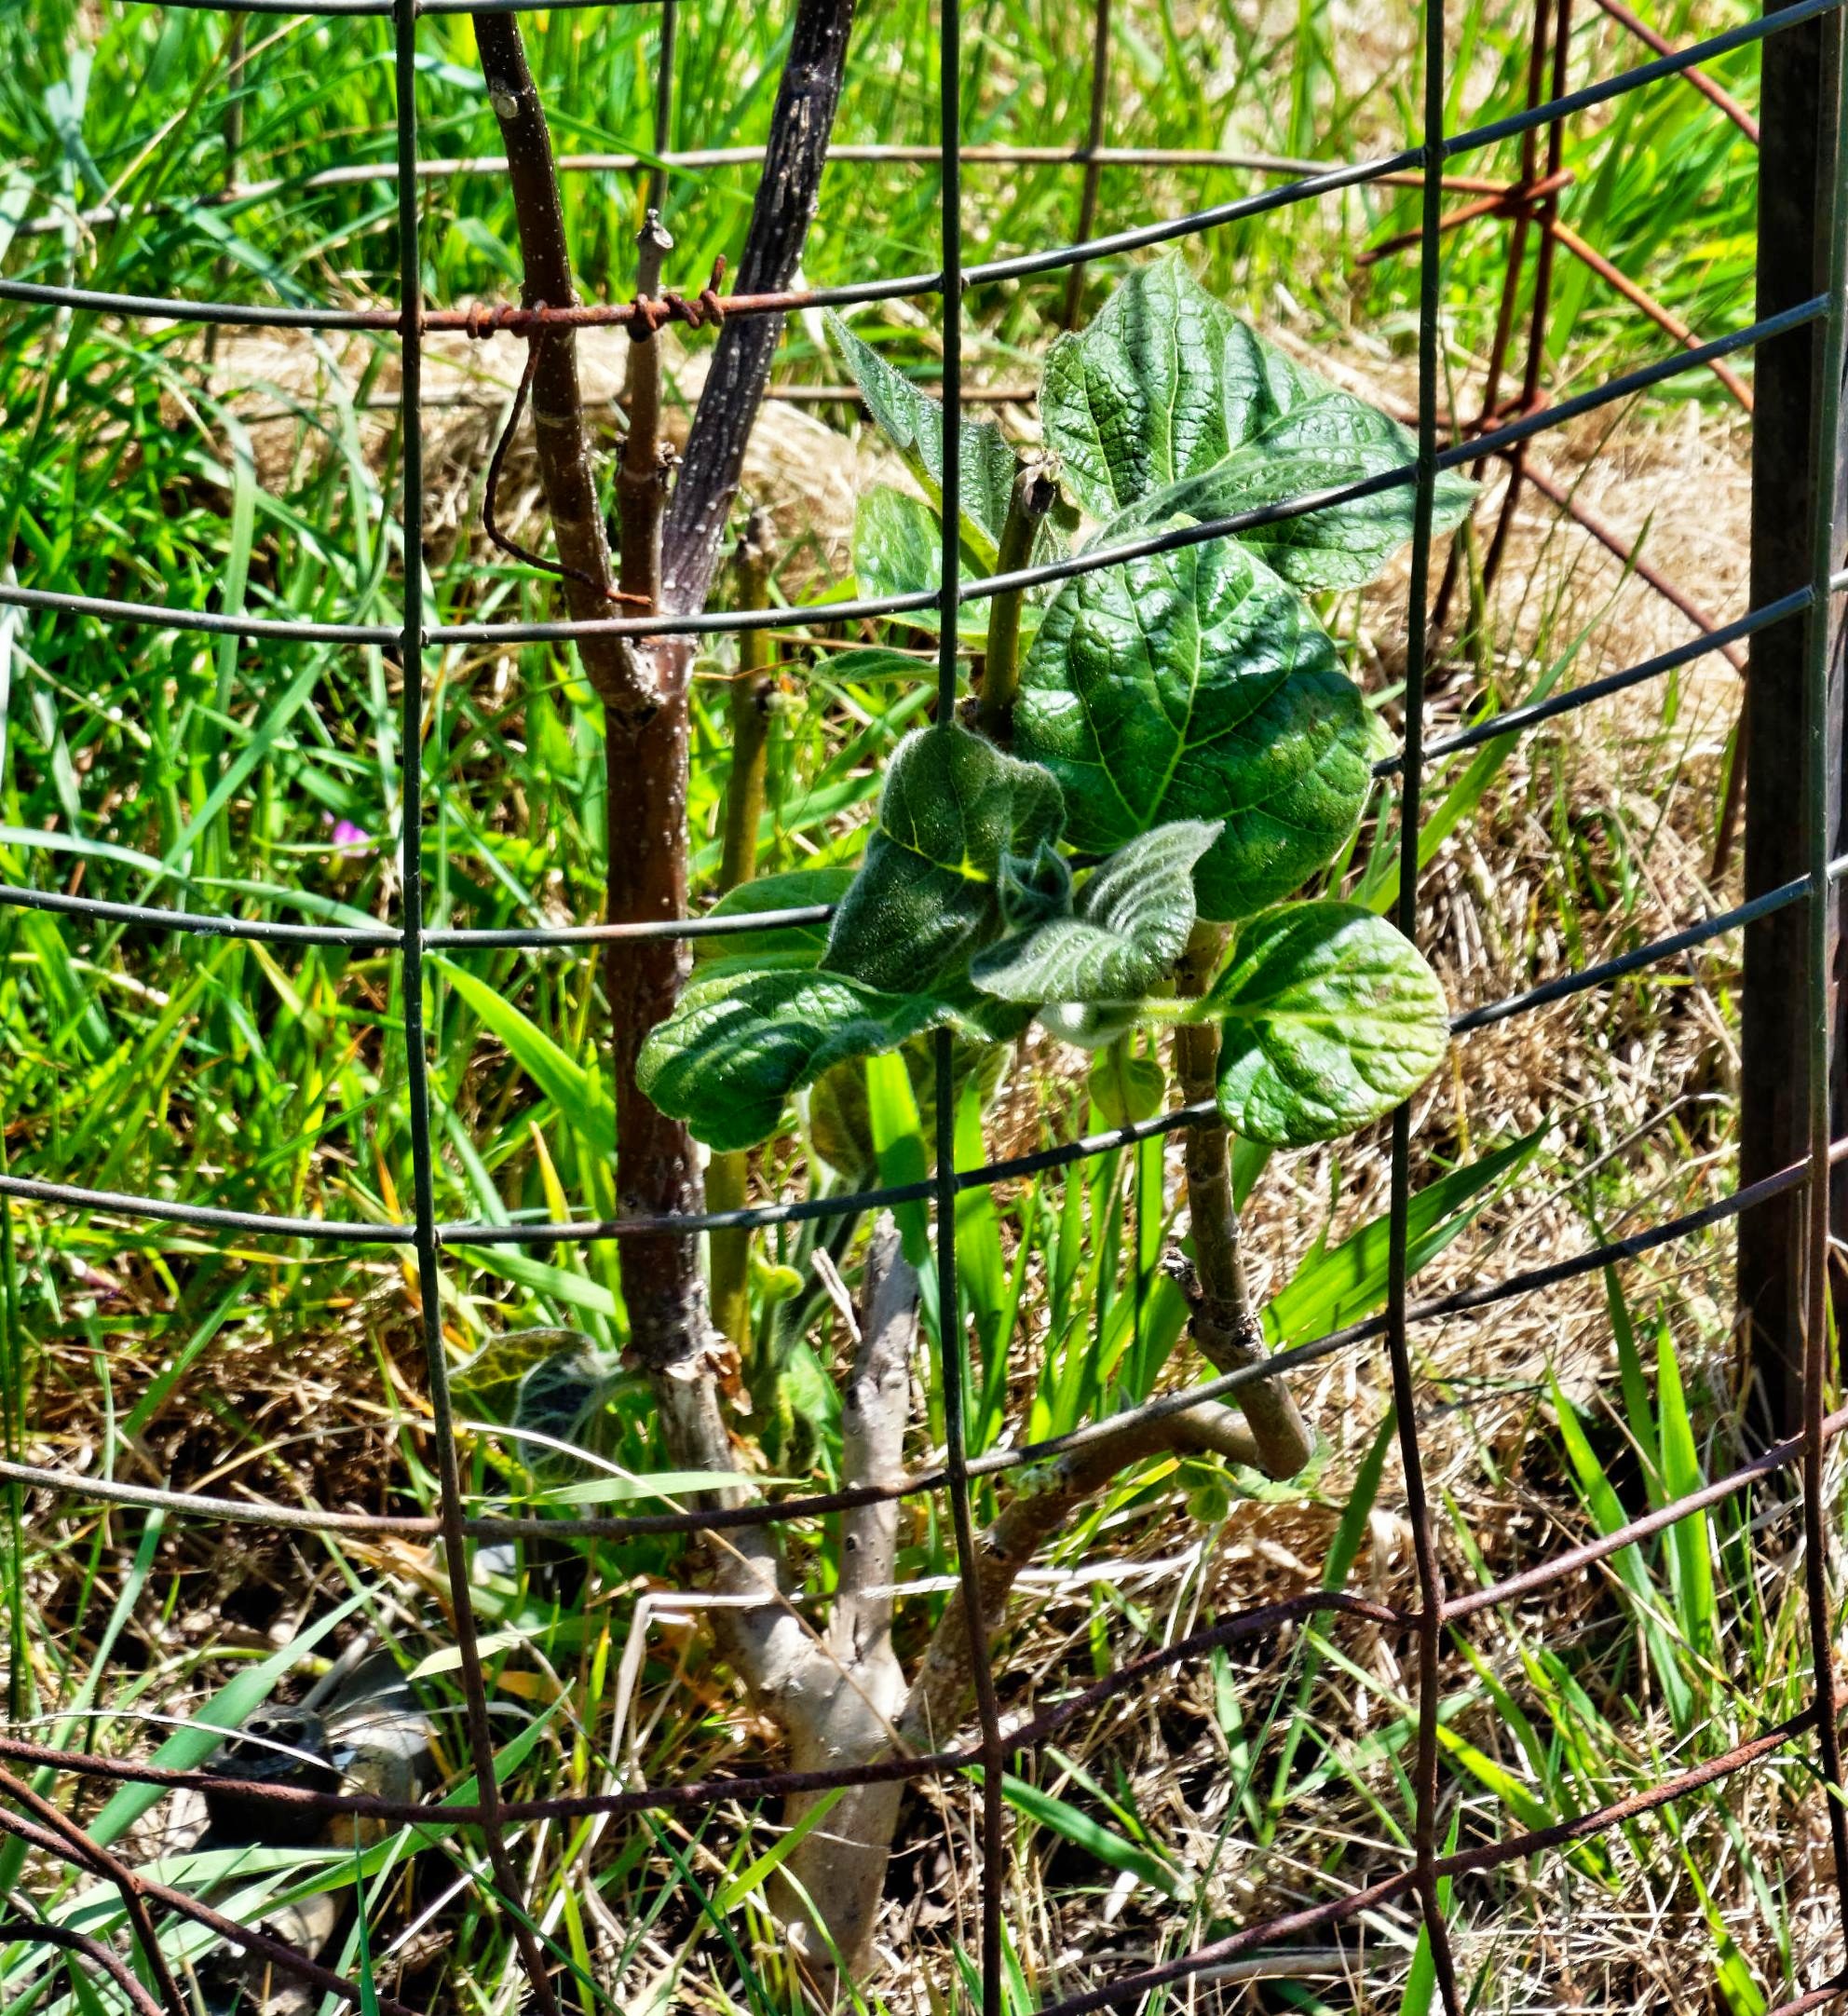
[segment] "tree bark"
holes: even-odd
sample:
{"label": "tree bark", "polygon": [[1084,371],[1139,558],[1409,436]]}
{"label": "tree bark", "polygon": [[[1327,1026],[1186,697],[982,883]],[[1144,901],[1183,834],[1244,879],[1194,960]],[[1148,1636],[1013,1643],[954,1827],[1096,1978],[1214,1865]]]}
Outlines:
{"label": "tree bark", "polygon": [[[819,1660],[809,1698],[790,1704],[791,1768],[821,1770],[865,1761],[885,1751],[906,1695],[904,1677],[890,1641],[900,1505],[893,1499],[843,1514],[838,1585],[825,1645],[838,1666]],[[825,2002],[835,1983],[831,1942],[853,1975],[864,1966],[904,1787],[893,1783],[847,1789],[792,1853],[785,1866],[792,1879],[778,1900],[799,1965]],[[892,1484],[900,1479],[917,1323],[917,1277],[903,1254],[897,1227],[887,1218],[875,1233],[866,1268],[862,1336],[843,1395],[843,1482],[849,1486]],[[789,1800],[784,1818],[793,1825],[817,1803],[812,1796]]]}

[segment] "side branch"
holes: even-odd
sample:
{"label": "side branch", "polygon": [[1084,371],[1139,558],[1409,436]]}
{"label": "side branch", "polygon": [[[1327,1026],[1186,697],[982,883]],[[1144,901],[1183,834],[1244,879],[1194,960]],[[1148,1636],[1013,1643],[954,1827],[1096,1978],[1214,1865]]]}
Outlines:
{"label": "side branch", "polygon": [[[659,603],[660,533],[671,456],[661,439],[660,339],[651,327],[642,330],[632,324],[627,391],[628,433],[618,470],[617,494],[620,582],[623,593],[653,610]],[[651,298],[659,293],[663,258],[673,243],[655,211],[649,210],[638,237],[637,297]]]}
{"label": "side branch", "polygon": [[[1216,1403],[1203,1403],[1184,1412],[1127,1423],[1121,1433],[1086,1443],[1044,1466],[1024,1472],[1014,1496],[979,1542],[977,1570],[985,1617],[998,1626],[1013,1583],[1045,1543],[1067,1523],[1078,1508],[1133,1464],[1158,1454],[1213,1453],[1240,1465],[1263,1468],[1257,1437],[1232,1410]],[[914,1681],[898,1730],[907,1745],[922,1752],[941,1746],[958,1725],[972,1696],[974,1669],[962,1604],[951,1602],[946,1607]]]}
{"label": "side branch", "polygon": [[[1263,1363],[1266,1354],[1262,1331],[1249,1294],[1230,1167],[1228,1129],[1216,1124],[1189,1128],[1184,1151],[1190,1221],[1195,1251],[1195,1279],[1188,1287],[1192,1335],[1203,1356],[1222,1374]],[[1236,1396],[1257,1441],[1259,1469],[1279,1481],[1297,1475],[1309,1461],[1312,1444],[1295,1400],[1283,1382],[1267,1378],[1238,1388]],[[1175,1032],[1175,1058],[1183,1097],[1189,1104],[1211,1101],[1216,1097],[1219,1033],[1212,1023],[1183,1024]],[[1182,996],[1203,994],[1223,948],[1224,934],[1216,926],[1198,925],[1176,972]]]}
{"label": "side branch", "polygon": [[[528,336],[534,349],[531,398],[540,479],[560,562],[567,571],[564,585],[567,607],[574,620],[606,618],[617,585],[600,503],[578,370],[575,331],[565,326]],[[473,22],[483,73],[505,147],[523,263],[522,300],[525,306],[577,306],[549,127],[515,15],[477,15]],[[578,640],[586,673],[607,708],[645,716],[657,703],[639,658],[620,639],[586,635]]]}

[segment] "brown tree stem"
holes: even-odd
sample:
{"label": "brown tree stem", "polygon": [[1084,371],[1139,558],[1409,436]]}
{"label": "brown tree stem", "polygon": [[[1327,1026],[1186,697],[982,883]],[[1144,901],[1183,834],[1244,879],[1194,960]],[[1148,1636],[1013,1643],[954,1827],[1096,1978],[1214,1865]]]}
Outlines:
{"label": "brown tree stem", "polygon": [[[570,616],[583,620],[611,614],[611,592],[617,589],[584,415],[574,331],[564,328],[528,336],[537,350],[531,400],[540,479],[559,559],[569,571],[563,587]],[[577,305],[550,132],[515,15],[476,15],[475,33],[489,96],[503,135],[523,262],[522,303],[557,307]],[[586,673],[608,709],[645,716],[659,699],[646,684],[649,661],[625,647],[621,639],[585,634],[577,641]]]}
{"label": "brown tree stem", "polygon": [[[1266,1355],[1262,1329],[1249,1294],[1230,1174],[1229,1130],[1217,1124],[1186,1129],[1184,1155],[1196,1275],[1188,1297],[1192,1307],[1191,1333],[1203,1356],[1222,1374],[1261,1362]],[[1281,1480],[1297,1475],[1309,1461],[1312,1444],[1293,1396],[1280,1381],[1264,1379],[1237,1389],[1236,1399],[1251,1425],[1258,1451],[1258,1465],[1270,1478]],[[1210,1101],[1216,1097],[1220,1036],[1216,1024],[1202,1022],[1176,1026],[1174,1058],[1184,1101],[1190,1104]],[[1176,969],[1176,992],[1184,998],[1203,996],[1225,947],[1223,928],[1199,924]]]}
{"label": "brown tree stem", "polygon": [[[691,655],[682,639],[639,654],[608,638],[580,638],[585,665],[606,707],[607,917],[613,921],[671,921],[685,915],[687,892],[686,807],[688,735],[686,688]],[[618,1190],[625,1211],[698,1212],[704,1197],[690,1135],[639,1094],[635,1064],[645,1037],[672,1010],[686,968],[683,946],[666,939],[610,943],[605,958],[618,1124]],[[523,299],[558,305],[575,300],[549,130],[514,16],[482,16],[474,20],[484,73],[506,147],[523,260]],[[587,579],[564,583],[574,615],[607,615],[613,568],[592,468],[572,336],[563,330],[530,338],[541,347],[533,387],[540,475],[561,559]],[[711,1376],[704,1292],[691,1238],[664,1235],[632,1241],[623,1255],[623,1290],[635,1352],[650,1375],[688,1384]],[[729,1449],[716,1408],[690,1408],[678,1393],[662,1410],[664,1423],[696,1436],[708,1462]],[[656,573],[652,561],[635,563],[645,577]]]}
{"label": "brown tree stem", "polygon": [[[624,593],[652,611],[660,600],[660,537],[671,456],[661,439],[661,363],[659,336],[642,324],[632,323],[626,397],[628,431],[618,473],[617,495],[620,587]],[[673,243],[655,211],[649,210],[638,237],[637,297],[650,300],[661,292],[663,258]]]}

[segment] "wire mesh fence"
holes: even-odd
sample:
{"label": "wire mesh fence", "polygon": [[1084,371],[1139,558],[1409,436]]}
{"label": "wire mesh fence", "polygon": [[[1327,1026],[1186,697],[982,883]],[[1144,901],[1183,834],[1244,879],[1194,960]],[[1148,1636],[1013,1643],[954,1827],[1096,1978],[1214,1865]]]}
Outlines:
{"label": "wire mesh fence", "polygon": [[[1525,459],[1530,443],[1691,372],[1711,371],[1747,406],[1752,396],[1727,365],[1800,330],[1816,332],[1810,422],[1826,456],[1838,437],[1843,356],[1844,223],[1841,111],[1825,107],[1821,174],[1798,192],[1828,252],[1827,283],[1787,307],[1703,342],[1559,222],[1563,124],[1663,80],[1682,79],[1755,141],[1759,124],[1703,72],[1716,57],[1816,23],[1831,93],[1841,85],[1840,0],[1803,0],[1678,49],[1612,0],[1597,2],[1656,54],[1574,90],[1565,89],[1570,0],[1540,0],[1526,108],[1478,127],[1445,131],[1448,59],[1443,0],[1423,9],[1423,144],[1350,163],[1105,145],[1108,0],[1099,0],[1090,137],[1083,149],[959,148],[964,49],[958,0],[943,0],[938,146],[836,148],[837,159],[924,159],[941,167],[944,241],[936,268],[825,288],[727,295],[718,274],[701,293],[558,307],[430,305],[423,299],[419,186],[432,177],[506,163],[420,157],[415,88],[420,15],[517,12],[515,0],[165,0],[213,11],[388,20],[393,29],[401,300],[391,307],[341,308],[179,299],[0,279],[0,299],[88,315],[396,336],[401,341],[402,552],[424,543],[423,345],[433,332],[523,341],[551,328],[687,324],[906,298],[938,303],[942,346],[943,589],[828,603],[830,623],[936,610],[938,718],[952,718],[959,700],[958,606],[1272,525],[1393,490],[1414,498],[1402,746],[1375,766],[1402,794],[1397,925],[1418,938],[1421,786],[1430,763],[1556,720],[1785,626],[1803,635],[1802,873],[1643,946],[1452,1017],[1459,1039],[1790,911],[1805,919],[1804,1154],[1709,1205],[1543,1266],[1434,1299],[1413,1298],[1407,1240],[1413,1116],[1408,1103],[1393,1119],[1389,1283],[1385,1312],[1069,1434],[971,1453],[963,1354],[944,1350],[944,1460],[894,1482],[744,1505],[616,1516],[472,1516],[467,1511],[442,1317],[444,1249],[625,1240],[768,1227],[924,1202],[948,1228],[961,1195],[1216,1120],[1204,1103],[1052,1148],[958,1168],[953,1097],[938,1093],[935,1172],[917,1181],[721,1211],[503,1222],[438,1217],[423,971],[427,951],[475,947],[556,951],[630,939],[696,937],[817,923],[826,908],[526,929],[427,928],[423,762],[427,654],[446,646],[558,643],[587,636],[707,635],[786,626],[802,613],[782,608],[533,621],[431,622],[419,567],[405,565],[397,621],[309,622],[0,585],[0,604],[65,617],[256,640],[380,647],[401,664],[403,828],[399,923],[374,927],[243,919],[7,885],[0,904],[71,918],[261,943],[374,949],[401,961],[413,1159],[410,1218],[387,1223],[239,1210],[6,1174],[0,1194],[56,1208],[246,1237],[409,1249],[416,1274],[441,1496],[436,1517],[346,1513],[136,1485],[19,1461],[0,1464],[12,1482],[202,1519],[334,1534],[442,1538],[446,1547],[476,1796],[441,1805],[112,1760],[0,1736],[0,1758],[105,1781],[237,1791],[295,1811],[479,1829],[504,1906],[515,1918],[504,1830],[529,1821],[712,1808],[730,1800],[981,1771],[981,2005],[1002,2008],[1003,1781],[1012,1763],[1158,1672],[1325,1612],[1410,1631],[1418,1642],[1414,1856],[1401,1872],[1326,1901],[1264,1918],[1161,1964],[1110,1976],[1048,2007],[1047,2016],[1123,2006],[1257,1951],[1407,1899],[1419,1908],[1447,2016],[1464,2009],[1439,1886],[1583,1841],[1796,1745],[1810,1745],[1828,1785],[1841,1783],[1823,1454],[1848,1417],[1827,1410],[1830,1173],[1848,1160],[1830,1111],[1832,917],[1848,857],[1830,858],[1841,751],[1831,742],[1831,609],[1844,585],[1832,482],[1812,486],[1806,584],[1719,624],[1672,581],[1643,576],[1693,620],[1695,637],[1615,673],[1426,741],[1424,688],[1432,627],[1456,583],[1434,579],[1434,500],[1440,475],[1502,458],[1511,474],[1490,571],[1524,481],[1610,544],[1613,538]],[[971,1485],[1384,1338],[1417,1569],[1415,1608],[1319,1588],[1241,1611],[1132,1661],[1027,1719],[1007,1723],[978,1658],[975,1742],[836,1770],[756,1773],[605,1793],[519,1800],[500,1797],[468,1568],[469,1543],[721,1532],[913,1496],[948,1500],[970,1641],[987,1644]],[[1365,184],[1417,188],[1420,228],[1370,253],[1420,258],[1416,458],[1368,479],[977,579],[958,569],[958,511],[965,293],[1180,240]],[[1411,1329],[1537,1294],[1800,1194],[1805,1256],[1800,1428],[1731,1472],[1504,1580],[1448,1594],[1427,1503]],[[1574,1818],[1440,1853],[1440,1679],[1447,1641],[1470,1618],[1561,1582],[1782,1471],[1801,1477],[1813,1692],[1808,1705],[1719,1755]],[[396,2012],[404,2006],[119,1862],[15,1773],[1,1773],[0,1832],[120,1887],[155,1992],[105,1943],[65,1927],[19,1917],[0,1927],[0,1940],[58,1942],[104,1974],[137,2010],[183,2011],[149,1917],[155,1906],[190,1919],[341,2001]],[[1673,343],[1657,361],[1555,402],[1542,386],[1546,280],[1536,283],[1523,383],[1506,399],[1522,257],[1531,241],[1543,276],[1557,248],[1583,260]],[[1511,220],[1510,276],[1481,413],[1469,424],[1443,413],[1439,243],[1461,221],[1492,213]],[[976,159],[1064,161],[1085,170],[1073,243],[964,266],[961,166]],[[1181,161],[1252,169],[1273,185],[1189,213],[1094,236],[1100,168]],[[1523,143],[1520,178],[1504,184],[1454,168],[1510,139]],[[938,1308],[958,1308],[957,1242],[935,1240]],[[1839,1901],[1848,1906],[1848,1832],[1836,1798],[1828,1817]],[[1848,1973],[1820,1982],[1777,2013],[1819,2007],[1848,1992]],[[522,1925],[535,1993],[549,2005],[546,1953]],[[566,156],[563,167],[641,166],[648,157]],[[654,162],[749,159],[747,148],[666,155]],[[937,1086],[952,1084],[950,1032],[937,1030]],[[327,185],[378,176],[368,168],[328,171]]]}

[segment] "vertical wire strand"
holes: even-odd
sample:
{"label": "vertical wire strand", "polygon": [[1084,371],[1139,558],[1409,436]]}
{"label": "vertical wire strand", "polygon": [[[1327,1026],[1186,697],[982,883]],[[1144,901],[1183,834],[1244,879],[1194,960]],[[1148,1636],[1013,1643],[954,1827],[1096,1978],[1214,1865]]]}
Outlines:
{"label": "vertical wire strand", "polygon": [[[1091,87],[1084,175],[1081,189],[1076,240],[1079,244],[1090,239],[1094,231],[1103,169],[1097,156],[1103,142],[1107,116],[1109,75],[1110,0],[1094,0]],[[1086,267],[1081,261],[1069,267],[1061,315],[1062,326],[1069,330],[1076,324]]]}
{"label": "vertical wire strand", "polygon": [[[1407,611],[1404,753],[1397,928],[1416,941],[1420,820],[1423,758],[1423,710],[1431,558],[1438,449],[1439,332],[1445,58],[1445,0],[1425,0],[1423,187],[1421,213],[1417,475]],[[1453,1959],[1436,1883],[1437,1715],[1444,1590],[1424,1484],[1406,1328],[1410,1114],[1408,1100],[1393,1116],[1387,1332],[1397,1432],[1420,1596],[1415,1840],[1418,1887],[1429,1945],[1446,2016],[1459,2016],[1461,2006]]]}
{"label": "vertical wire strand", "polygon": [[[1001,2002],[1001,1885],[1005,1838],[1002,1788],[1004,1757],[972,1510],[966,1433],[966,1342],[959,1315],[955,1235],[956,1206],[954,1044],[950,1030],[940,1028],[934,1037],[935,1197],[936,1267],[947,1474],[965,1623],[981,1733],[982,1776],[981,1994],[983,2016],[999,2016]],[[959,562],[962,272],[960,157],[960,0],[942,0],[940,33],[940,151],[942,165],[943,348],[942,532],[937,724],[941,731],[954,728],[958,696],[958,633]]]}
{"label": "vertical wire strand", "polygon": [[1844,198],[1844,65],[1839,21],[1823,25],[1819,38],[1828,58],[1821,124],[1829,143],[1818,165],[1816,196],[1828,254],[1828,313],[1819,326],[1813,454],[1812,602],[1807,620],[1805,699],[1806,833],[1810,858],[1807,1065],[1809,1150],[1806,1309],[1803,1365],[1803,1492],[1806,1592],[1819,1754],[1824,1776],[1838,1903],[1844,1937],[1848,1937],[1848,1814],[1844,1814],[1828,1558],[1829,1525],[1826,1500],[1824,1414],[1828,1384],[1831,1195],[1832,897],[1828,869],[1831,825],[1830,687],[1835,601],[1831,581],[1837,537],[1837,457],[1844,350],[1844,285],[1848,285],[1848,202]]}
{"label": "vertical wire strand", "polygon": [[421,402],[423,318],[415,82],[417,0],[395,0],[394,65],[399,192],[403,605],[401,635],[401,828],[403,932],[401,973],[413,1167],[415,1266],[440,1495],[440,1516],[469,1749],[482,1813],[481,1832],[495,1885],[542,2016],[559,2016],[539,1940],[518,1900],[518,1885],[498,1813],[499,1797],[483,1671],[474,1626],[460,1463],[442,1319],[442,1276],[434,1194],[433,1152],[423,988],[425,872],[422,820],[424,677],[423,543],[425,503]]}
{"label": "vertical wire strand", "polygon": [[677,0],[661,0],[653,129],[653,144],[658,162],[650,169],[646,184],[645,208],[659,212],[664,207],[668,176],[659,160],[671,149],[676,52]]}

